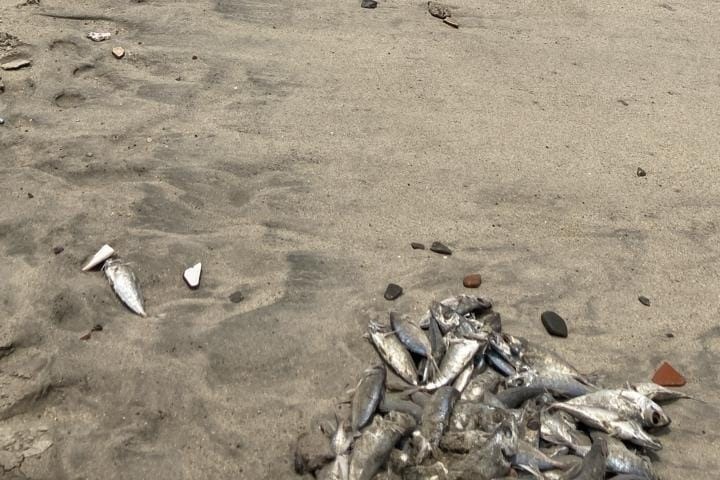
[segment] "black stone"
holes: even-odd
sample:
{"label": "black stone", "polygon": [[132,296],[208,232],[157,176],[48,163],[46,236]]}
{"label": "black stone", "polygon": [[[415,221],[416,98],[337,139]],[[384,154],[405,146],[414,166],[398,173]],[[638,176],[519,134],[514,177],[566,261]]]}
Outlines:
{"label": "black stone", "polygon": [[403,290],[401,286],[391,283],[388,285],[384,294],[384,299],[391,301],[396,299],[402,295]]}
{"label": "black stone", "polygon": [[245,298],[241,291],[236,291],[229,296],[230,301],[234,303],[240,303]]}
{"label": "black stone", "polygon": [[364,8],[373,9],[377,7],[377,2],[374,0],[362,0],[361,3],[361,7]]}
{"label": "black stone", "polygon": [[647,175],[645,170],[639,167],[638,167],[636,173],[638,177],[644,177]]}
{"label": "black stone", "polygon": [[425,245],[421,243],[413,242],[411,242],[411,247],[414,249],[418,249],[423,250],[425,249]]}
{"label": "black stone", "polygon": [[27,197],[30,199],[33,199],[34,197],[35,196],[31,193],[27,193]]}
{"label": "black stone", "polygon": [[92,327],[91,331],[101,331],[103,330],[103,326],[99,324],[97,324]]}
{"label": "black stone", "polygon": [[541,314],[541,320],[548,333],[555,336],[566,338],[568,335],[568,331],[567,326],[564,320],[557,313],[550,311],[546,311]]}
{"label": "black stone", "polygon": [[452,255],[452,252],[447,246],[440,242],[433,242],[430,248],[431,251],[444,255]]}
{"label": "black stone", "polygon": [[56,256],[64,251],[64,247],[60,246],[57,246],[53,248],[53,252]]}
{"label": "black stone", "polygon": [[669,332],[664,335],[668,338],[673,338],[676,336],[671,332]]}
{"label": "black stone", "polygon": [[649,301],[651,300],[646,297],[641,295],[641,296],[638,297],[639,302],[646,306],[650,306],[651,302]]}

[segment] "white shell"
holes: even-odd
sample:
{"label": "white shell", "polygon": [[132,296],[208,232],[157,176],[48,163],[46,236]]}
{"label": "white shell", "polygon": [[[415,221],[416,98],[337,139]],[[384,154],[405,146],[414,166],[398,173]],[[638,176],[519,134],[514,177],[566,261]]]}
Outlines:
{"label": "white shell", "polygon": [[185,270],[183,276],[184,279],[190,288],[196,288],[199,286],[201,274],[201,263],[198,263],[193,266]]}
{"label": "white shell", "polygon": [[100,248],[100,249],[88,262],[82,269],[82,271],[88,271],[102,263],[109,258],[114,255],[115,252],[113,248],[106,244]]}
{"label": "white shell", "polygon": [[111,34],[107,32],[89,32],[86,37],[96,42],[99,42],[107,40],[111,38]]}

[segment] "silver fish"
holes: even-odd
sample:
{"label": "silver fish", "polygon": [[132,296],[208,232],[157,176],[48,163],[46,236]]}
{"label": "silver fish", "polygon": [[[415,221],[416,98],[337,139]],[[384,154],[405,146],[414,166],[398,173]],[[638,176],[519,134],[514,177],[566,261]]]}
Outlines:
{"label": "silver fish", "polygon": [[568,405],[596,407],[616,412],[621,418],[636,421],[646,427],[660,427],[669,425],[671,421],[660,406],[642,394],[633,390],[619,389],[608,389],[586,394],[567,401]]}
{"label": "silver fish", "polygon": [[516,370],[514,366],[508,362],[494,350],[488,349],[485,354],[488,362],[492,367],[505,376],[510,376],[515,374]]}
{"label": "silver fish", "polygon": [[600,430],[622,439],[643,447],[654,450],[659,450],[663,447],[660,442],[646,433],[638,422],[621,418],[616,412],[596,407],[570,405],[566,403],[554,403],[551,408],[559,409],[568,413],[587,426]]}
{"label": "silver fish", "polygon": [[608,449],[608,455],[606,461],[606,470],[614,473],[636,475],[641,478],[649,480],[659,480],[649,459],[641,456],[628,449],[622,441],[597,431],[593,431],[590,435],[595,440],[602,438],[606,441]]}
{"label": "silver fish", "polygon": [[511,387],[533,387],[542,388],[567,397],[575,397],[587,394],[595,391],[595,388],[578,381],[576,377],[571,376],[564,372],[548,370],[523,369],[508,377],[506,384]]}
{"label": "silver fish", "polygon": [[424,408],[421,422],[418,430],[413,433],[413,443],[416,445],[417,451],[416,463],[420,464],[426,458],[428,454],[434,452],[437,448],[448,424],[455,403],[460,396],[459,392],[449,385],[438,388]]}
{"label": "silver fish", "polygon": [[434,380],[421,388],[428,390],[433,390],[443,386],[453,381],[471,361],[481,346],[481,341],[463,338],[458,338],[450,336],[449,343],[447,351],[440,365],[438,374]]}
{"label": "silver fish", "polygon": [[387,461],[395,445],[415,427],[416,423],[412,416],[398,412],[391,412],[385,417],[375,416],[372,422],[363,432],[355,443],[349,465],[349,480],[370,480]]}
{"label": "silver fish", "polygon": [[630,389],[634,390],[652,400],[656,402],[668,402],[680,399],[692,399],[692,397],[684,393],[677,390],[672,390],[656,384],[652,382],[646,382],[642,383],[638,383],[629,385]]}
{"label": "silver fish", "polygon": [[[492,308],[491,302],[482,298],[463,294],[447,298],[438,303],[455,311],[461,316],[470,313],[481,313]],[[419,325],[423,328],[427,328],[429,324],[429,320],[432,314],[429,310],[420,320]]]}
{"label": "silver fish", "polygon": [[143,304],[143,300],[140,288],[134,273],[127,264],[115,259],[109,259],[104,263],[103,268],[104,272],[114,291],[124,304],[133,312],[143,317],[147,316]]}
{"label": "silver fish", "polygon": [[389,412],[394,411],[403,412],[412,415],[418,422],[421,420],[423,408],[414,402],[409,400],[405,394],[393,394],[386,392],[383,396],[382,400],[378,408],[381,412],[389,413]]}
{"label": "silver fish", "polygon": [[496,393],[503,377],[492,368],[486,368],[481,372],[471,378],[467,386],[461,396],[462,400],[473,401],[477,401],[481,400],[486,392]]}
{"label": "silver fish", "polygon": [[333,461],[321,469],[315,472],[315,476],[316,480],[348,480],[349,470],[349,454],[343,454],[337,456]]}
{"label": "silver fish", "polygon": [[431,358],[432,354],[432,345],[426,333],[418,325],[391,312],[390,319],[391,326],[400,341],[406,346],[409,351],[426,358]]}
{"label": "silver fish", "polygon": [[453,387],[461,393],[463,392],[469,383],[475,369],[474,362],[471,361],[465,368],[457,377],[453,383]]}
{"label": "silver fish", "polygon": [[561,412],[553,412],[543,411],[541,414],[541,425],[540,434],[542,439],[553,444],[565,446],[585,456],[591,447],[591,441],[585,434],[577,430],[575,422],[570,418]]}
{"label": "silver fish", "polygon": [[490,433],[480,430],[466,430],[464,431],[449,431],[444,434],[440,441],[440,448],[444,451],[459,453],[467,453],[473,450],[484,447],[491,435]]}
{"label": "silver fish", "polygon": [[593,442],[592,446],[588,454],[584,457],[580,471],[578,474],[573,476],[571,480],[605,480],[606,461],[608,454],[608,449],[607,444],[604,438],[596,438]]}
{"label": "silver fish", "polygon": [[432,316],[438,324],[443,334],[446,334],[459,326],[463,319],[462,315],[451,308],[437,302],[432,302],[430,309]]}
{"label": "silver fish", "polygon": [[381,357],[403,380],[412,385],[417,385],[417,378],[418,376],[415,364],[409,352],[396,336],[392,333],[388,327],[371,321],[368,327],[368,335],[371,342],[375,347]]}
{"label": "silver fish", "polygon": [[535,469],[542,471],[553,469],[563,469],[567,467],[566,464],[550,457],[540,450],[532,445],[531,445],[521,440],[518,442],[517,453],[509,459],[514,466],[529,466]]}
{"label": "silver fish", "polygon": [[377,365],[369,368],[364,371],[355,391],[352,402],[351,427],[353,432],[357,432],[369,422],[378,406],[381,400],[385,386],[386,372],[385,367],[381,365]]}

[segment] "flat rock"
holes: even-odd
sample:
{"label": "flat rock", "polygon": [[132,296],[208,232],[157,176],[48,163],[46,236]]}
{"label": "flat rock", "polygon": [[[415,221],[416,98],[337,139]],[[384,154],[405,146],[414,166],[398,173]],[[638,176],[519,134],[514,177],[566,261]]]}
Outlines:
{"label": "flat rock", "polygon": [[373,9],[377,7],[377,2],[374,0],[362,0],[361,2],[361,6],[362,8]]}
{"label": "flat rock", "polygon": [[112,53],[115,58],[120,59],[124,57],[125,55],[125,51],[123,47],[115,47],[112,49]]}
{"label": "flat rock", "polygon": [[678,387],[686,385],[686,379],[665,360],[655,372],[652,378],[653,382],[661,386],[670,387]]}
{"label": "flat rock", "polygon": [[56,246],[54,247],[53,248],[53,252],[56,256],[64,251],[64,247],[62,246]]}
{"label": "flat rock", "polygon": [[651,304],[650,299],[642,295],[638,297],[639,302],[646,306],[650,306]]}
{"label": "flat rock", "polygon": [[236,291],[230,295],[229,298],[231,302],[236,303],[240,303],[245,298],[241,291]]}
{"label": "flat rock", "polygon": [[391,301],[396,299],[403,294],[403,288],[396,284],[389,283],[384,294],[384,299]]}
{"label": "flat rock", "polygon": [[412,249],[418,249],[423,250],[425,249],[425,245],[421,243],[415,242],[411,242],[410,246],[411,244]]}
{"label": "flat rock", "polygon": [[463,283],[464,287],[469,288],[478,288],[481,284],[481,274],[467,274],[463,279]]}
{"label": "flat rock", "polygon": [[638,166],[636,173],[637,176],[640,177],[644,177],[647,175],[645,170],[639,167]]}
{"label": "flat rock", "polygon": [[452,255],[452,251],[447,246],[440,242],[435,241],[437,242],[433,242],[430,248],[431,251],[444,255]]}
{"label": "flat rock", "polygon": [[546,311],[541,314],[541,320],[543,325],[546,329],[549,334],[560,337],[566,338],[568,335],[568,331],[566,323],[563,318],[556,313],[551,311]]}
{"label": "flat rock", "polygon": [[301,434],[298,438],[295,450],[294,466],[297,473],[302,475],[308,473],[312,473],[331,461],[335,457],[331,449],[329,439],[319,431],[314,431]]}
{"label": "flat rock", "polygon": [[4,70],[16,70],[22,68],[27,67],[31,65],[31,61],[27,59],[19,59],[1,64],[0,67]]}

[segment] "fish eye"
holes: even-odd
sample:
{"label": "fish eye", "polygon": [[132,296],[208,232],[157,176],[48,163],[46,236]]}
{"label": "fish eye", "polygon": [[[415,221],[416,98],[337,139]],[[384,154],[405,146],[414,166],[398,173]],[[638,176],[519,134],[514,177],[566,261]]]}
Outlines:
{"label": "fish eye", "polygon": [[651,420],[653,424],[654,425],[658,425],[661,421],[661,417],[658,412],[653,412],[652,415]]}

